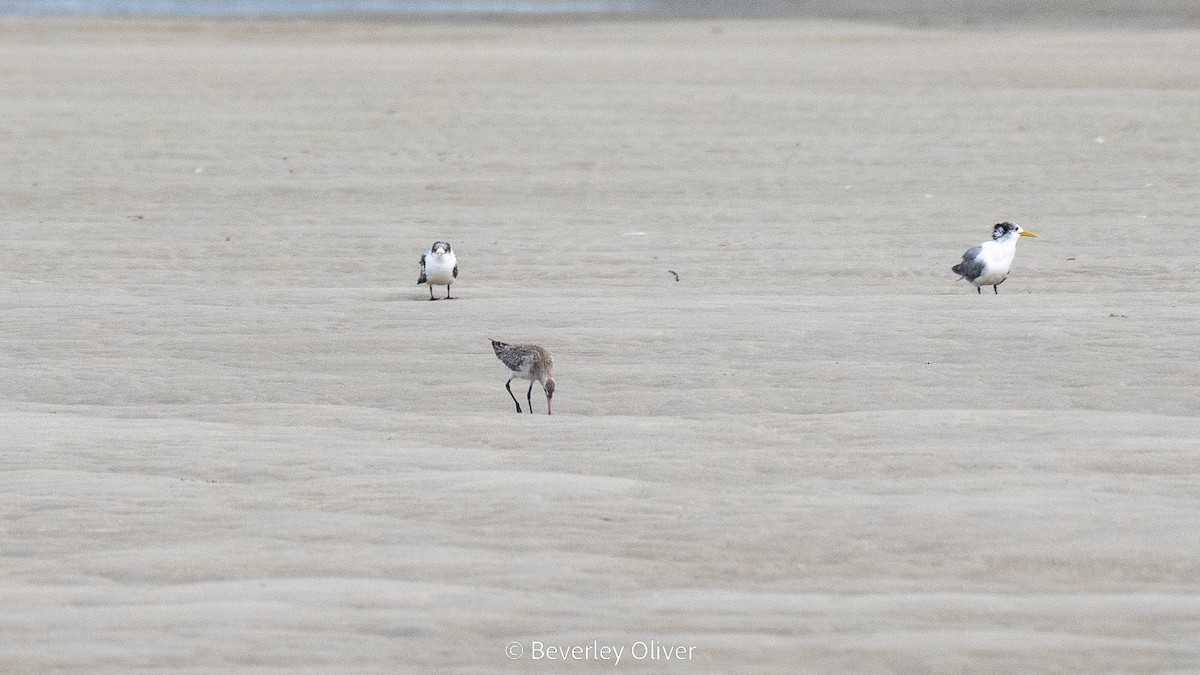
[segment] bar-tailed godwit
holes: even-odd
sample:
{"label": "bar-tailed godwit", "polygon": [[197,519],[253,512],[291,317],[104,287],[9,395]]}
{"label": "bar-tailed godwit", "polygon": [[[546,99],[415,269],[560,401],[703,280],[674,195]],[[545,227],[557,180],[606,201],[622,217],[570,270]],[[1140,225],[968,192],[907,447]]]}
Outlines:
{"label": "bar-tailed godwit", "polygon": [[542,347],[530,344],[514,345],[492,340],[492,345],[496,355],[509,371],[511,375],[505,386],[514,402],[517,414],[522,412],[519,403],[511,390],[510,384],[513,379],[525,379],[531,381],[527,394],[527,405],[532,415],[531,395],[534,382],[540,383],[543,387],[546,396],[547,414],[551,414],[551,403],[555,388],[555,382],[552,375],[553,360],[550,354]]}

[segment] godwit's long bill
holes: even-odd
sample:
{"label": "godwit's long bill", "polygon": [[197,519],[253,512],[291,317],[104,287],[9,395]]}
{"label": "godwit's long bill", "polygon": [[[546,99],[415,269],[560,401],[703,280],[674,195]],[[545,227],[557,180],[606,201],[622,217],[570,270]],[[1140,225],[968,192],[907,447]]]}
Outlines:
{"label": "godwit's long bill", "polygon": [[1020,227],[1014,223],[1006,221],[993,226],[992,240],[984,242],[967,250],[963,255],[962,262],[952,267],[952,271],[975,286],[980,294],[982,285],[993,285],[994,294],[998,294],[998,286],[1007,279],[1014,258],[1017,239],[1022,236],[1033,237],[1037,235]]}
{"label": "godwit's long bill", "polygon": [[555,388],[555,382],[552,375],[553,360],[550,354],[542,347],[531,344],[515,345],[492,340],[493,351],[510,373],[510,377],[505,386],[514,402],[517,414],[523,412],[509,385],[513,379],[524,379],[530,381],[527,397],[527,404],[530,414],[533,414],[531,396],[534,382],[542,384],[546,398],[547,414],[551,415],[551,404]]}

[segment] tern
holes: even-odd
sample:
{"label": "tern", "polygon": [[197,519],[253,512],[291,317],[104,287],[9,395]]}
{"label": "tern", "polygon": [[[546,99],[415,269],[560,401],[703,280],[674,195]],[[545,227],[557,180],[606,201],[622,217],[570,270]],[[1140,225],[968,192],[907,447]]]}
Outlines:
{"label": "tern", "polygon": [[446,286],[447,290],[446,299],[452,299],[450,293],[450,287],[458,275],[458,267],[456,257],[449,243],[438,241],[433,244],[430,250],[422,255],[420,259],[420,274],[417,284],[428,284],[430,291],[430,301],[435,300],[433,289],[434,285]]}
{"label": "tern", "polygon": [[971,248],[964,253],[960,263],[952,267],[952,271],[975,286],[980,294],[982,285],[992,285],[994,294],[998,294],[998,286],[1007,279],[1015,254],[1016,242],[1019,237],[1037,237],[1035,233],[1025,230],[1014,223],[1006,221],[993,226],[992,239]]}

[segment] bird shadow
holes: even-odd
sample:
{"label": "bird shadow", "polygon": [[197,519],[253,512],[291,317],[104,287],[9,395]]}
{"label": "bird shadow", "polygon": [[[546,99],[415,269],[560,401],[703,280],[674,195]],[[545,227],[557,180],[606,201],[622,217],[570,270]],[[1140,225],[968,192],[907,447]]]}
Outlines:
{"label": "bird shadow", "polygon": [[[404,301],[425,302],[431,302],[430,298],[426,295],[403,293],[394,293],[376,297],[374,300],[377,302],[400,302]],[[434,300],[439,301],[449,300],[454,301],[460,299],[456,296],[450,298],[438,297]]]}

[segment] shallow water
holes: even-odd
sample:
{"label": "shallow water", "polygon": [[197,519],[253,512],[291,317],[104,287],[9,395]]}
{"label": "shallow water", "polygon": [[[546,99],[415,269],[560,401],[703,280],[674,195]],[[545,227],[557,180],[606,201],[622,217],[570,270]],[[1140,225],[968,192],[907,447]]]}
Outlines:
{"label": "shallow water", "polygon": [[21,16],[176,16],[241,17],[339,15],[460,15],[483,14],[579,14],[644,12],[654,9],[661,3],[650,0],[319,0],[42,0],[35,2],[24,0],[0,0],[0,15]]}
{"label": "shallow water", "polygon": [[482,18],[498,16],[537,16],[546,17],[615,16],[670,18],[799,18],[860,21],[921,27],[942,26],[983,27],[1010,24],[1036,24],[1075,28],[1100,27],[1127,29],[1133,26],[1176,29],[1197,26],[1200,20],[1193,0],[1108,0],[1104,2],[1029,3],[1025,0],[991,0],[985,3],[964,3],[958,0],[823,0],[819,2],[797,2],[793,0],[295,0],[0,0],[0,16],[115,16],[241,18],[302,17],[439,17]]}

